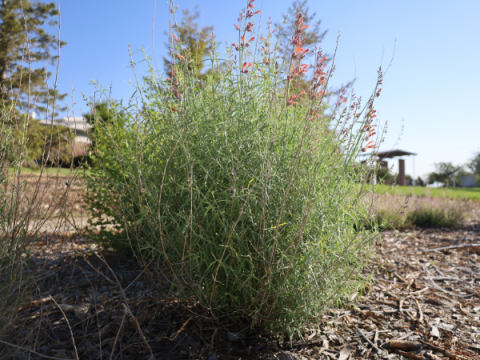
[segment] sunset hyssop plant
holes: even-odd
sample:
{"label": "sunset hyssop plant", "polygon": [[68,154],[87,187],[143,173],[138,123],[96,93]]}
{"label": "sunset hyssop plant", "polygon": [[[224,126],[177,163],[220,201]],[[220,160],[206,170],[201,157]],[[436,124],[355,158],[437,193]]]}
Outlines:
{"label": "sunset hyssop plant", "polygon": [[[193,61],[180,35],[175,32],[176,22],[173,0],[170,5],[173,21],[170,28],[171,67],[166,76],[159,76],[149,57],[150,73],[141,80],[136,73],[137,85],[129,106],[115,108],[123,114],[121,124],[96,121],[96,170],[91,178],[87,199],[98,223],[108,218],[120,231],[112,236],[110,245],[128,247],[154,271],[171,284],[171,292],[182,298],[195,299],[208,315],[226,324],[257,326],[279,332],[289,331],[318,320],[326,307],[348,301],[358,294],[367,280],[361,270],[370,255],[369,244],[377,234],[375,229],[366,232],[360,225],[370,209],[368,203],[359,199],[365,194],[366,168],[355,161],[361,152],[376,147],[381,140],[375,141],[374,104],[382,79],[381,69],[374,91],[364,106],[354,94],[348,101],[345,88],[334,101],[327,86],[334,70],[321,49],[304,48],[304,31],[307,27],[300,12],[295,17],[295,30],[290,39],[291,55],[286,73],[280,72],[282,65],[269,20],[264,28],[260,20],[262,11],[254,9],[254,0],[249,0],[234,26],[239,37],[225,49],[225,56],[220,56],[213,35],[207,69],[200,77],[192,67]],[[309,89],[301,91],[297,90],[298,80],[309,77]],[[307,52],[315,52],[314,64],[302,63]]]}

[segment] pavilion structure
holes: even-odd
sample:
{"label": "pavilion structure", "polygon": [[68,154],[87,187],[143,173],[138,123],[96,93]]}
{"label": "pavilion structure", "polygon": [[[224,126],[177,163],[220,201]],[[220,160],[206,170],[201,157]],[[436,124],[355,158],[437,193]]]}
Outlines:
{"label": "pavilion structure", "polygon": [[[392,150],[381,152],[375,154],[378,159],[379,165],[380,163],[380,168],[388,168],[388,162],[384,159],[391,159],[399,157],[409,156],[413,156],[413,186],[415,181],[415,166],[414,157],[418,154],[402,150],[396,149],[398,150]],[[399,171],[397,180],[397,184],[401,186],[406,186],[405,161],[404,159],[399,159]]]}

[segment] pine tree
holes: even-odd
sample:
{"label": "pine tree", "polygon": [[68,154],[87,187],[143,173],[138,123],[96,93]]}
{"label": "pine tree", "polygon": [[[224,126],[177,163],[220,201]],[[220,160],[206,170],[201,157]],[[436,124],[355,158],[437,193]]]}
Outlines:
{"label": "pine tree", "polygon": [[[316,19],[316,12],[311,13],[306,1],[295,0],[288,9],[288,13],[285,17],[284,22],[275,24],[277,30],[277,39],[279,42],[278,52],[282,60],[281,69],[281,71],[287,74],[292,64],[292,54],[293,48],[292,39],[295,31],[297,15],[302,13],[303,25],[309,25],[309,28],[303,30],[304,38],[304,47],[310,49],[305,55],[304,63],[307,63],[309,59],[313,59],[315,55],[315,51],[319,51],[322,42],[328,30],[321,31],[321,19]],[[303,90],[307,91],[310,85],[306,76],[303,76],[295,85],[299,92]],[[335,95],[343,94],[345,90],[349,88],[353,85],[353,80],[340,89],[335,91],[330,91],[330,95],[337,96]],[[329,62],[332,60],[332,55],[324,54]]]}
{"label": "pine tree", "polygon": [[49,88],[47,81],[52,74],[45,66],[54,64],[58,57],[51,53],[65,45],[65,41],[59,41],[55,35],[48,34],[44,28],[45,25],[54,26],[59,24],[55,17],[59,15],[55,3],[45,3],[38,1],[16,0],[0,0],[0,113],[3,123],[9,125],[13,135],[11,139],[11,151],[7,157],[10,161],[20,158],[30,161],[44,157],[55,164],[69,152],[65,147],[72,138],[69,129],[55,127],[52,132],[49,127],[41,126],[38,121],[33,120],[31,114],[35,113],[42,117],[49,118],[65,108],[57,106],[61,100],[65,98],[66,94],[61,94],[55,89]]}
{"label": "pine tree", "polygon": [[[213,31],[213,26],[210,26],[199,28],[198,19],[200,15],[196,6],[194,12],[190,12],[188,8],[182,10],[183,15],[180,22],[174,30],[176,34],[174,40],[175,44],[181,44],[182,46],[187,52],[190,61],[189,70],[196,71],[199,75],[205,67],[204,61],[209,52],[209,46],[211,43],[211,35]],[[166,73],[169,74],[171,67],[171,62],[170,57],[164,57],[164,65]],[[170,48],[170,44],[166,44],[168,48]]]}
{"label": "pine tree", "polygon": [[303,19],[303,23],[309,25],[309,28],[303,30],[305,40],[304,45],[305,48],[310,48],[310,52],[306,53],[306,58],[312,57],[314,53],[315,47],[320,45],[328,31],[329,30],[321,31],[321,20],[315,20],[316,12],[310,14],[307,4],[307,0],[299,1],[300,0],[295,0],[288,9],[288,13],[285,22],[281,24],[279,23],[275,24],[277,30],[277,38],[279,41],[279,50],[280,57],[284,62],[284,66],[289,66],[291,60],[291,56],[293,48],[292,41],[292,37],[295,31],[295,20],[300,12]]}
{"label": "pine tree", "polygon": [[1,99],[5,106],[10,107],[13,103],[15,108],[23,114],[33,110],[40,115],[44,114],[48,106],[51,111],[52,107],[55,98],[57,105],[67,94],[59,94],[57,90],[48,88],[46,81],[52,74],[47,70],[45,65],[54,64],[57,58],[52,52],[65,45],[64,41],[59,42],[56,36],[47,33],[44,28],[45,23],[53,27],[59,23],[54,18],[60,14],[54,3],[32,2],[25,0],[1,0],[0,7],[0,78],[2,90]]}

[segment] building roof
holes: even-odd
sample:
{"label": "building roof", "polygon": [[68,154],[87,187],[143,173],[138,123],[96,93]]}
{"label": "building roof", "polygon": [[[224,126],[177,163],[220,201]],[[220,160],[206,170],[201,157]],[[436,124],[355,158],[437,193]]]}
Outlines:
{"label": "building roof", "polygon": [[402,150],[396,149],[398,150],[393,150],[375,153],[374,155],[376,155],[379,159],[392,158],[403,156],[418,155],[415,153],[409,152]]}
{"label": "building roof", "polygon": [[[75,129],[82,130],[91,129],[93,126],[86,121],[84,117],[62,117],[64,118],[54,119],[53,121],[53,125],[56,126],[62,126],[67,127],[71,129]],[[49,120],[40,120],[40,124],[45,125],[52,125],[52,121],[51,119]]]}

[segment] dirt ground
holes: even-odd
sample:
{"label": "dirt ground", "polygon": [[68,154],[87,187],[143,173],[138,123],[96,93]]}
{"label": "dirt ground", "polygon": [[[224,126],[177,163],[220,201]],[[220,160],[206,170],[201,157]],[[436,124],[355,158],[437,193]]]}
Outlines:
{"label": "dirt ground", "polygon": [[34,242],[30,271],[35,277],[35,285],[27,302],[19,309],[10,334],[0,345],[0,359],[191,359],[275,359],[286,360],[337,359],[480,359],[480,203],[471,208],[462,228],[455,229],[436,229],[416,228],[401,233],[385,232],[377,248],[376,261],[365,271],[373,276],[370,289],[348,309],[331,309],[317,326],[305,329],[304,340],[284,343],[264,334],[239,334],[229,329],[218,329],[196,312],[192,304],[178,302],[168,295],[169,284],[139,265],[137,261],[111,252],[103,252],[83,237],[70,233],[46,232]]}
{"label": "dirt ground", "polygon": [[55,234],[59,233],[66,234],[73,234],[87,227],[89,217],[88,212],[84,207],[85,205],[82,196],[87,189],[85,182],[80,175],[75,173],[71,176],[56,174],[44,174],[40,177],[38,173],[21,174],[14,185],[19,189],[19,197],[21,201],[20,209],[28,209],[27,204],[34,202],[33,214],[30,218],[28,227],[29,232],[48,233]]}

